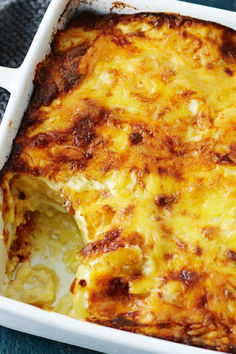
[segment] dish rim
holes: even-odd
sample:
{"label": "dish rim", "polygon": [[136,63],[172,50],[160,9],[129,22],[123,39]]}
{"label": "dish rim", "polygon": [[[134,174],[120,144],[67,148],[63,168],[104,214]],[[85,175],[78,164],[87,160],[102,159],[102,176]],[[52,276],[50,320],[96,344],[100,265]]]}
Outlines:
{"label": "dish rim", "polygon": [[[128,332],[70,318],[54,312],[48,312],[20,302],[0,296],[0,324],[13,329],[55,340],[103,352],[116,353],[122,353],[127,350],[131,353],[189,354],[202,353],[209,354],[215,351],[142,335]],[[16,69],[0,67],[0,86],[8,90],[11,94],[4,116],[0,125],[0,169],[2,168],[9,154],[13,139],[17,133],[24,112],[28,104],[33,87],[33,80],[36,66],[50,50],[50,43],[57,29],[64,25],[67,12],[67,3],[81,3],[81,8],[86,7],[84,0],[52,0],[44,16],[25,59],[20,67]],[[159,12],[168,12],[173,6],[175,10],[170,13],[179,13],[184,16],[189,16],[205,20],[217,22],[236,30],[235,12],[173,0],[166,1],[162,0],[148,2],[159,6]],[[107,11],[113,2],[112,0],[88,0],[88,4],[94,3],[96,9],[107,7]],[[122,2],[128,5],[127,11],[134,12],[131,6],[140,7],[144,0],[126,0]],[[117,12],[124,13],[124,7]],[[93,9],[93,4],[88,6]],[[202,16],[197,15],[202,12]],[[148,9],[153,7],[149,5]]]}

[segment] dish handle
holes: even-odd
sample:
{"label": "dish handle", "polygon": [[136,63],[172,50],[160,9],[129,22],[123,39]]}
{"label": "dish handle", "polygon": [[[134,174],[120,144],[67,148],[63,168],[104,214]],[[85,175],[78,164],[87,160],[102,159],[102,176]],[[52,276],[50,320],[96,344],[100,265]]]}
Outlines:
{"label": "dish handle", "polygon": [[11,68],[0,66],[0,87],[4,88],[5,89],[11,94],[15,87],[17,83],[18,70],[20,69]]}

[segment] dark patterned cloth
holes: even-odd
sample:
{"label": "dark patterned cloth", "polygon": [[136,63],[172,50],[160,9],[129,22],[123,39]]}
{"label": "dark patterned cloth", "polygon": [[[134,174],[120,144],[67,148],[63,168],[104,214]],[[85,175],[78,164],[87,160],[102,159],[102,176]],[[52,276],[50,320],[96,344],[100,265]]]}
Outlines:
{"label": "dark patterned cloth", "polygon": [[[46,10],[50,0],[0,0],[0,65],[15,68],[21,65],[39,25],[42,18]],[[0,121],[4,112],[9,96],[9,94],[4,90],[0,88]]]}

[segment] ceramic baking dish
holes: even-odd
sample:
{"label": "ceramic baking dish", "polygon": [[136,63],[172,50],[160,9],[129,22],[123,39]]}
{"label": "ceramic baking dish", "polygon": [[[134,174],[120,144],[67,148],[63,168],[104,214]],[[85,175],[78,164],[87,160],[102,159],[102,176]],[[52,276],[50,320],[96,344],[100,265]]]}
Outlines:
{"label": "ceramic baking dish", "polygon": [[[77,11],[90,10],[101,13],[107,13],[111,11],[119,13],[150,12],[170,12],[219,23],[227,26],[236,29],[236,14],[228,11],[171,0],[127,0],[123,3],[114,2],[110,0],[52,0],[26,57],[20,68],[12,69],[0,67],[0,86],[8,90],[11,94],[6,111],[0,126],[0,169],[2,168],[11,150],[12,141],[16,134],[24,112],[27,106],[33,87],[33,81],[36,65],[43,60],[50,49],[50,43],[56,30],[63,27],[68,19]],[[32,334],[108,353],[144,353],[177,354],[212,353],[212,351],[126,332],[69,318],[60,314],[47,312],[26,304],[22,303],[0,296],[0,325]],[[0,240],[0,283],[3,283],[6,258],[4,246]],[[0,235],[2,232],[3,224],[0,213]]]}

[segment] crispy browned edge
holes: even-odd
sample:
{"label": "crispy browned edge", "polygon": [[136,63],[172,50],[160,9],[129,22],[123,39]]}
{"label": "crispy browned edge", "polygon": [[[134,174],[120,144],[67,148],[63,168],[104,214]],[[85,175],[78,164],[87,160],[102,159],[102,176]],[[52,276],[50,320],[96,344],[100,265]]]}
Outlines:
{"label": "crispy browned edge", "polygon": [[[72,134],[76,130],[81,132],[84,147],[92,142],[95,126],[100,124],[108,112],[105,107],[94,107],[92,114],[92,119],[84,119],[81,127],[77,125],[71,127],[66,131],[57,131],[39,134],[30,139],[24,136],[26,130],[30,127],[37,126],[41,121],[40,117],[41,113],[37,109],[42,105],[50,105],[53,99],[65,95],[79,85],[83,80],[83,75],[77,72],[77,67],[80,60],[86,52],[88,48],[85,44],[70,49],[63,53],[56,52],[54,49],[58,34],[57,33],[51,45],[52,51],[46,58],[44,62],[38,64],[34,81],[34,88],[30,103],[26,112],[23,117],[17,136],[14,140],[11,154],[3,169],[0,172],[0,182],[2,177],[7,171],[22,172],[30,173],[35,176],[43,176],[48,175],[48,168],[30,168],[20,157],[22,151],[26,145],[36,146],[43,149],[52,143],[62,144],[67,142],[67,137]],[[195,22],[205,26],[211,24],[223,30],[222,46],[219,48],[224,58],[231,60],[236,60],[236,46],[232,38],[235,31],[224,26],[210,22],[177,15],[161,13],[157,14],[147,13],[143,13],[131,15],[124,15],[110,14],[103,16],[86,12],[73,19],[67,27],[72,26],[81,26],[87,29],[99,28],[107,33],[111,34],[114,26],[121,18],[126,18],[126,21],[131,21],[136,18],[140,17],[151,23],[155,28],[160,28],[165,22],[171,28],[179,28],[184,25],[187,26]],[[52,163],[68,163],[73,165],[73,169],[78,170],[85,169],[92,156],[85,153],[83,158],[79,160],[69,161],[63,158]],[[125,46],[129,44],[124,39],[121,33],[114,31],[114,39],[118,45]],[[228,155],[219,157],[218,162],[224,164],[234,164],[233,159]],[[60,84],[55,84],[51,73],[56,71],[60,67]],[[133,144],[138,144],[140,136],[135,135],[131,137]],[[235,74],[226,66],[225,73],[230,76]],[[52,178],[58,172],[58,168],[51,166],[54,171],[50,176]],[[144,35],[141,32],[136,35]],[[87,111],[88,115],[92,112]],[[76,145],[76,141],[72,142]]]}

